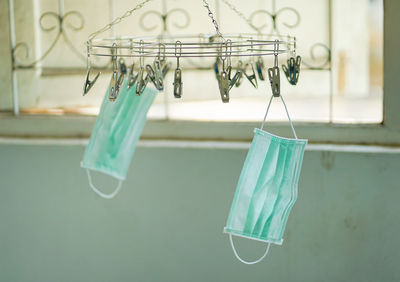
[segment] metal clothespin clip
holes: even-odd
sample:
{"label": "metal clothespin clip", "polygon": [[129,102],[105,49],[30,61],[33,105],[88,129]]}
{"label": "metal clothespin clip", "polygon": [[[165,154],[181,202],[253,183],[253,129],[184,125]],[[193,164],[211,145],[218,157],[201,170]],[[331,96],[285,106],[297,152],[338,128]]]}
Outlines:
{"label": "metal clothespin clip", "polygon": [[256,63],[256,69],[260,80],[263,81],[264,81],[266,76],[265,75],[265,67],[264,62],[261,56],[259,56]]}
{"label": "metal clothespin clip", "polygon": [[87,71],[86,77],[85,79],[83,95],[84,97],[87,94],[96,82],[99,77],[101,73],[100,71],[96,76],[95,76],[93,80],[91,80],[89,79],[91,68],[89,67]]}
{"label": "metal clothespin clip", "polygon": [[[221,55],[222,67],[222,72],[218,74],[217,79],[218,77],[218,82],[221,98],[223,103],[228,103],[230,98],[229,95],[230,86],[229,85],[229,76],[225,68],[225,62],[227,58],[228,52],[228,46],[226,41],[225,43],[223,43],[225,47],[225,55]],[[221,50],[223,54],[222,48],[223,49],[221,46]]]}
{"label": "metal clothespin clip", "polygon": [[160,44],[159,49],[158,58],[155,59],[153,63],[153,68],[150,64],[146,65],[146,69],[150,79],[153,83],[156,88],[157,89],[161,91],[164,89],[163,82],[163,75],[161,61],[161,46]]}
{"label": "metal clothespin clip", "polygon": [[219,76],[219,57],[216,57],[216,60],[214,64],[214,72],[216,76],[217,80]]}
{"label": "metal clothespin clip", "polygon": [[163,75],[161,61],[158,59],[154,61],[154,65],[155,77],[156,87],[158,90],[162,90],[164,89],[163,82]]}
{"label": "metal clothespin clip", "polygon": [[151,80],[156,88],[157,88],[156,81],[155,72],[153,68],[150,64],[147,64],[146,67],[145,67],[150,80],[150,82]]}
{"label": "metal clothespin clip", "polygon": [[297,58],[292,57],[287,60],[287,67],[286,65],[282,65],[282,68],[284,73],[288,80],[291,85],[296,85],[298,82],[301,64],[301,57],[299,56],[295,57]]}
{"label": "metal clothespin clip", "polygon": [[115,101],[117,98],[119,94],[120,89],[123,83],[124,78],[124,74],[119,74],[117,60],[117,45],[114,43],[113,45],[112,54],[113,72],[110,84],[109,99],[111,101]]}
{"label": "metal clothespin clip", "polygon": [[[134,61],[133,61],[129,71],[128,79],[128,83],[127,88],[130,89],[136,82],[138,77],[138,73],[134,74],[134,69],[135,65]],[[130,43],[130,50],[131,56],[133,53],[133,41],[131,38]]]}
{"label": "metal clothespin clip", "polygon": [[123,58],[120,58],[119,61],[120,70],[121,74],[126,75],[127,73],[127,68],[125,62]]}
{"label": "metal clothespin clip", "polygon": [[174,77],[174,84],[173,82],[174,90],[174,97],[177,98],[181,98],[182,96],[183,83],[182,80],[182,70],[180,67],[180,60],[179,60],[182,54],[182,44],[180,41],[176,41],[175,46],[175,55],[177,59],[177,66],[175,70]]}
{"label": "metal clothespin clip", "polygon": [[133,62],[129,72],[128,79],[128,84],[127,88],[130,89],[136,82],[138,77],[138,73],[134,74],[134,64],[135,66],[134,62]]}
{"label": "metal clothespin clip", "polygon": [[146,65],[146,70],[149,78],[152,82],[157,90],[163,90],[162,70],[161,67],[160,62],[156,59],[153,63],[154,68],[149,64]]}
{"label": "metal clothespin clip", "polygon": [[[254,67],[252,63],[250,62],[248,63],[246,63],[245,68],[244,66],[243,72],[246,77],[252,85],[256,88],[258,88],[258,83],[254,69]],[[250,76],[247,72],[248,67],[251,67],[251,73]]]}
{"label": "metal clothespin clip", "polygon": [[231,76],[232,74],[232,64],[231,60],[232,50],[232,44],[231,40],[227,40],[227,42],[229,50],[229,54],[227,54],[227,63],[228,65],[227,70],[229,86],[229,90],[233,89],[232,88],[237,82],[242,75],[241,71],[239,70],[237,70],[237,71],[233,77]]}
{"label": "metal clothespin clip", "polygon": [[90,51],[89,42],[87,42],[87,72],[85,80],[83,92],[83,96],[85,96],[90,90],[96,82],[99,77],[101,73],[100,71],[96,76],[95,76],[93,80],[90,80],[89,76],[90,76],[91,67],[90,56]]}
{"label": "metal clothespin clip", "polygon": [[163,65],[162,72],[163,79],[165,79],[166,75],[170,69],[172,64],[169,62],[167,63],[166,63]]}
{"label": "metal clothespin clip", "polygon": [[237,71],[233,77],[233,78],[231,77],[232,67],[230,66],[229,65],[227,69],[229,84],[229,90],[231,90],[234,85],[236,85],[240,78],[241,78],[242,74],[240,70],[237,70]]}
{"label": "metal clothespin clip", "polygon": [[228,103],[229,101],[229,91],[230,89],[229,84],[229,80],[228,75],[225,70],[219,76],[218,83],[219,81],[219,88],[221,96],[223,103]]}
{"label": "metal clothespin clip", "polygon": [[136,91],[137,96],[140,96],[144,91],[146,87],[149,80],[149,75],[147,74],[144,78],[145,70],[143,66],[141,66],[138,75],[138,80],[137,84]]}
{"label": "metal clothespin clip", "polygon": [[238,78],[235,84],[236,87],[239,87],[241,85],[243,76],[243,71],[244,73],[243,67],[243,63],[240,59],[238,62],[237,70]]}
{"label": "metal clothespin clip", "polygon": [[280,97],[280,71],[278,65],[278,56],[279,46],[279,42],[277,39],[276,42],[274,46],[274,52],[275,60],[274,67],[268,69],[268,74],[271,86],[272,92],[274,97]]}
{"label": "metal clothespin clip", "polygon": [[136,95],[140,96],[144,91],[146,87],[149,80],[149,76],[148,73],[145,77],[144,56],[144,43],[142,39],[140,42],[140,54],[141,52],[140,61],[140,66],[137,80]]}
{"label": "metal clothespin clip", "polygon": [[[258,83],[256,75],[254,68],[253,62],[253,58],[252,56],[249,62],[245,64],[245,66],[242,70],[244,74],[251,84],[256,88],[258,88]],[[253,45],[253,41],[251,40],[251,48],[252,52],[254,50]],[[251,69],[251,74],[248,74],[248,70],[249,66]]]}
{"label": "metal clothespin clip", "polygon": [[162,74],[162,78],[165,79],[166,75],[170,69],[172,64],[171,63],[166,61],[166,48],[165,44],[160,43],[160,49],[162,49],[163,56],[160,61],[162,70],[161,69]]}

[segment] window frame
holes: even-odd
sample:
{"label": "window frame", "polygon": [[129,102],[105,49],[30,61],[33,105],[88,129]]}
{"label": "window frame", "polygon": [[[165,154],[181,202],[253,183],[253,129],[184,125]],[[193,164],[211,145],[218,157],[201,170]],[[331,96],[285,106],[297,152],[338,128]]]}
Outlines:
{"label": "window frame", "polygon": [[[396,23],[399,23],[398,16],[400,9],[400,2],[393,0],[384,0],[384,83],[383,122],[379,124],[355,124],[295,122],[295,127],[299,137],[308,138],[311,143],[373,144],[382,145],[400,145],[400,114],[398,108],[400,104],[400,80],[397,76],[400,64],[400,57],[397,49],[400,44]],[[253,128],[260,127],[260,122],[218,122],[196,121],[164,120],[148,120],[142,135],[142,139],[208,140],[241,141],[250,141],[253,135]],[[30,115],[22,114],[16,117],[11,114],[0,114],[0,136],[4,137],[67,138],[85,138],[89,137],[96,118],[91,116],[65,115],[61,116],[51,115]],[[287,122],[272,122],[267,124],[266,129],[279,135],[290,136],[290,128]],[[0,49],[0,53],[10,51],[10,47],[6,48],[4,43]],[[11,97],[11,79],[7,84]],[[7,67],[11,70],[11,59]]]}

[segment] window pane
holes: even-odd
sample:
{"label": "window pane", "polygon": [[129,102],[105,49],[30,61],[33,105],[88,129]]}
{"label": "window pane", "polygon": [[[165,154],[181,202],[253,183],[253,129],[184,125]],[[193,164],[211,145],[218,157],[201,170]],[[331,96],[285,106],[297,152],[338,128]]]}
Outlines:
{"label": "window pane", "polygon": [[383,0],[360,0],[356,1],[336,0],[334,7],[334,23],[333,46],[334,54],[333,59],[335,83],[333,103],[333,122],[355,122],[378,123],[382,121],[383,115]]}
{"label": "window pane", "polygon": [[[383,80],[383,0],[330,1],[298,0],[267,1],[257,0],[246,1],[230,0],[233,5],[256,26],[264,26],[261,32],[274,34],[271,39],[290,34],[297,37],[297,53],[302,56],[303,62],[299,83],[295,86],[289,85],[281,70],[281,90],[293,119],[297,121],[362,123],[363,122],[382,122],[383,102],[382,84]],[[122,14],[135,5],[129,0],[99,0],[94,7],[92,1],[65,0],[64,12],[77,11],[64,20],[64,32],[46,58],[31,69],[17,70],[21,110],[38,114],[38,112],[96,114],[109,82],[111,74],[109,70],[104,70],[98,81],[88,95],[81,97],[86,64],[85,57],[85,42],[89,34],[108,23],[110,19]],[[268,81],[260,81],[257,90],[247,81],[243,81],[241,87],[232,89],[230,103],[225,105],[221,101],[218,86],[212,67],[213,60],[196,61],[182,60],[184,86],[182,99],[174,99],[173,94],[173,70],[167,75],[164,93],[160,94],[150,111],[149,118],[164,119],[227,121],[260,121],[264,115],[271,91]],[[148,11],[169,12],[165,27],[170,34],[196,34],[213,32],[213,26],[201,2],[177,0],[151,2],[133,16],[100,37],[132,35],[156,35],[163,32],[163,23],[160,16]],[[47,0],[29,1],[30,10],[25,0],[15,0],[17,42],[26,42],[31,48],[31,56],[28,60],[22,47],[17,48],[16,54],[20,64],[27,64],[41,57],[52,46],[58,33],[57,19],[48,15],[43,17],[40,27],[39,18],[48,11],[59,13],[58,1]],[[254,31],[247,23],[221,1],[209,1],[223,33],[249,33]],[[269,120],[286,121],[286,116],[281,104],[276,98],[270,111]],[[93,59],[93,64],[102,67],[110,66],[108,59]],[[266,12],[277,15],[275,25]],[[272,58],[265,58],[267,68],[273,65]],[[288,57],[282,56],[279,63],[283,65]],[[210,69],[199,70],[199,65]],[[176,60],[171,60],[174,70]],[[234,67],[238,61],[233,60]]]}

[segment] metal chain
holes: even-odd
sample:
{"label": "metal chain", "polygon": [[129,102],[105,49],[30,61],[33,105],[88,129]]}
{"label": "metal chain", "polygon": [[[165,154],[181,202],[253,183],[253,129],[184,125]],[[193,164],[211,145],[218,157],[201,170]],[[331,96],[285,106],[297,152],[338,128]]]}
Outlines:
{"label": "metal chain", "polygon": [[260,33],[260,30],[256,27],[254,26],[250,20],[251,19],[246,18],[246,16],[233,5],[229,2],[227,0],[223,0],[221,1],[225,4],[241,18],[253,29],[259,33]]}
{"label": "metal chain", "polygon": [[135,11],[140,9],[144,6],[149,2],[154,1],[152,0],[145,0],[140,3],[134,8],[124,13],[121,17],[117,17],[116,19],[99,30],[95,32],[90,35],[88,40],[90,41],[100,34],[110,29],[115,25],[119,23],[126,18],[132,15]]}
{"label": "metal chain", "polygon": [[221,38],[224,42],[226,41],[219,29],[219,26],[209,6],[209,5],[206,0],[203,0],[203,5],[208,11],[208,15],[211,19],[213,24],[214,24],[216,32]]}

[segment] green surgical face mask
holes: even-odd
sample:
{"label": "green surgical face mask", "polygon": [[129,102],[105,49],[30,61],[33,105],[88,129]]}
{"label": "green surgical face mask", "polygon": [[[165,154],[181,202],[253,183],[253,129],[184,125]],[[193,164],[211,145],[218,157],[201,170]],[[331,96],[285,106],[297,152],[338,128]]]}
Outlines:
{"label": "green surgical face mask", "polygon": [[[290,211],[297,197],[297,188],[304,151],[307,141],[298,139],[295,132],[282,96],[280,96],[284,104],[295,139],[282,138],[262,130],[273,96],[272,96],[267,109],[261,129],[255,129],[255,134],[241,173],[228,219],[224,231],[229,234],[232,248],[236,257],[245,264],[255,264],[262,260],[267,254],[271,243],[281,245],[285,227]],[[251,262],[245,261],[239,257],[233,244],[232,235],[243,237],[250,239],[267,242],[267,247],[263,256],[258,260]]]}
{"label": "green surgical face mask", "polygon": [[[90,187],[100,196],[108,199],[112,198],[119,192],[123,180],[125,180],[126,176],[135,148],[145,124],[148,111],[156,96],[157,91],[152,89],[146,88],[144,92],[139,96],[136,95],[136,85],[128,89],[127,86],[127,80],[125,80],[121,90],[117,99],[113,102],[108,99],[108,90],[104,98],[96,123],[92,132],[90,140],[84,154],[81,166],[87,170]],[[118,179],[119,181],[118,185],[114,192],[110,194],[106,194],[102,192],[93,185],[90,170],[98,171]]]}

